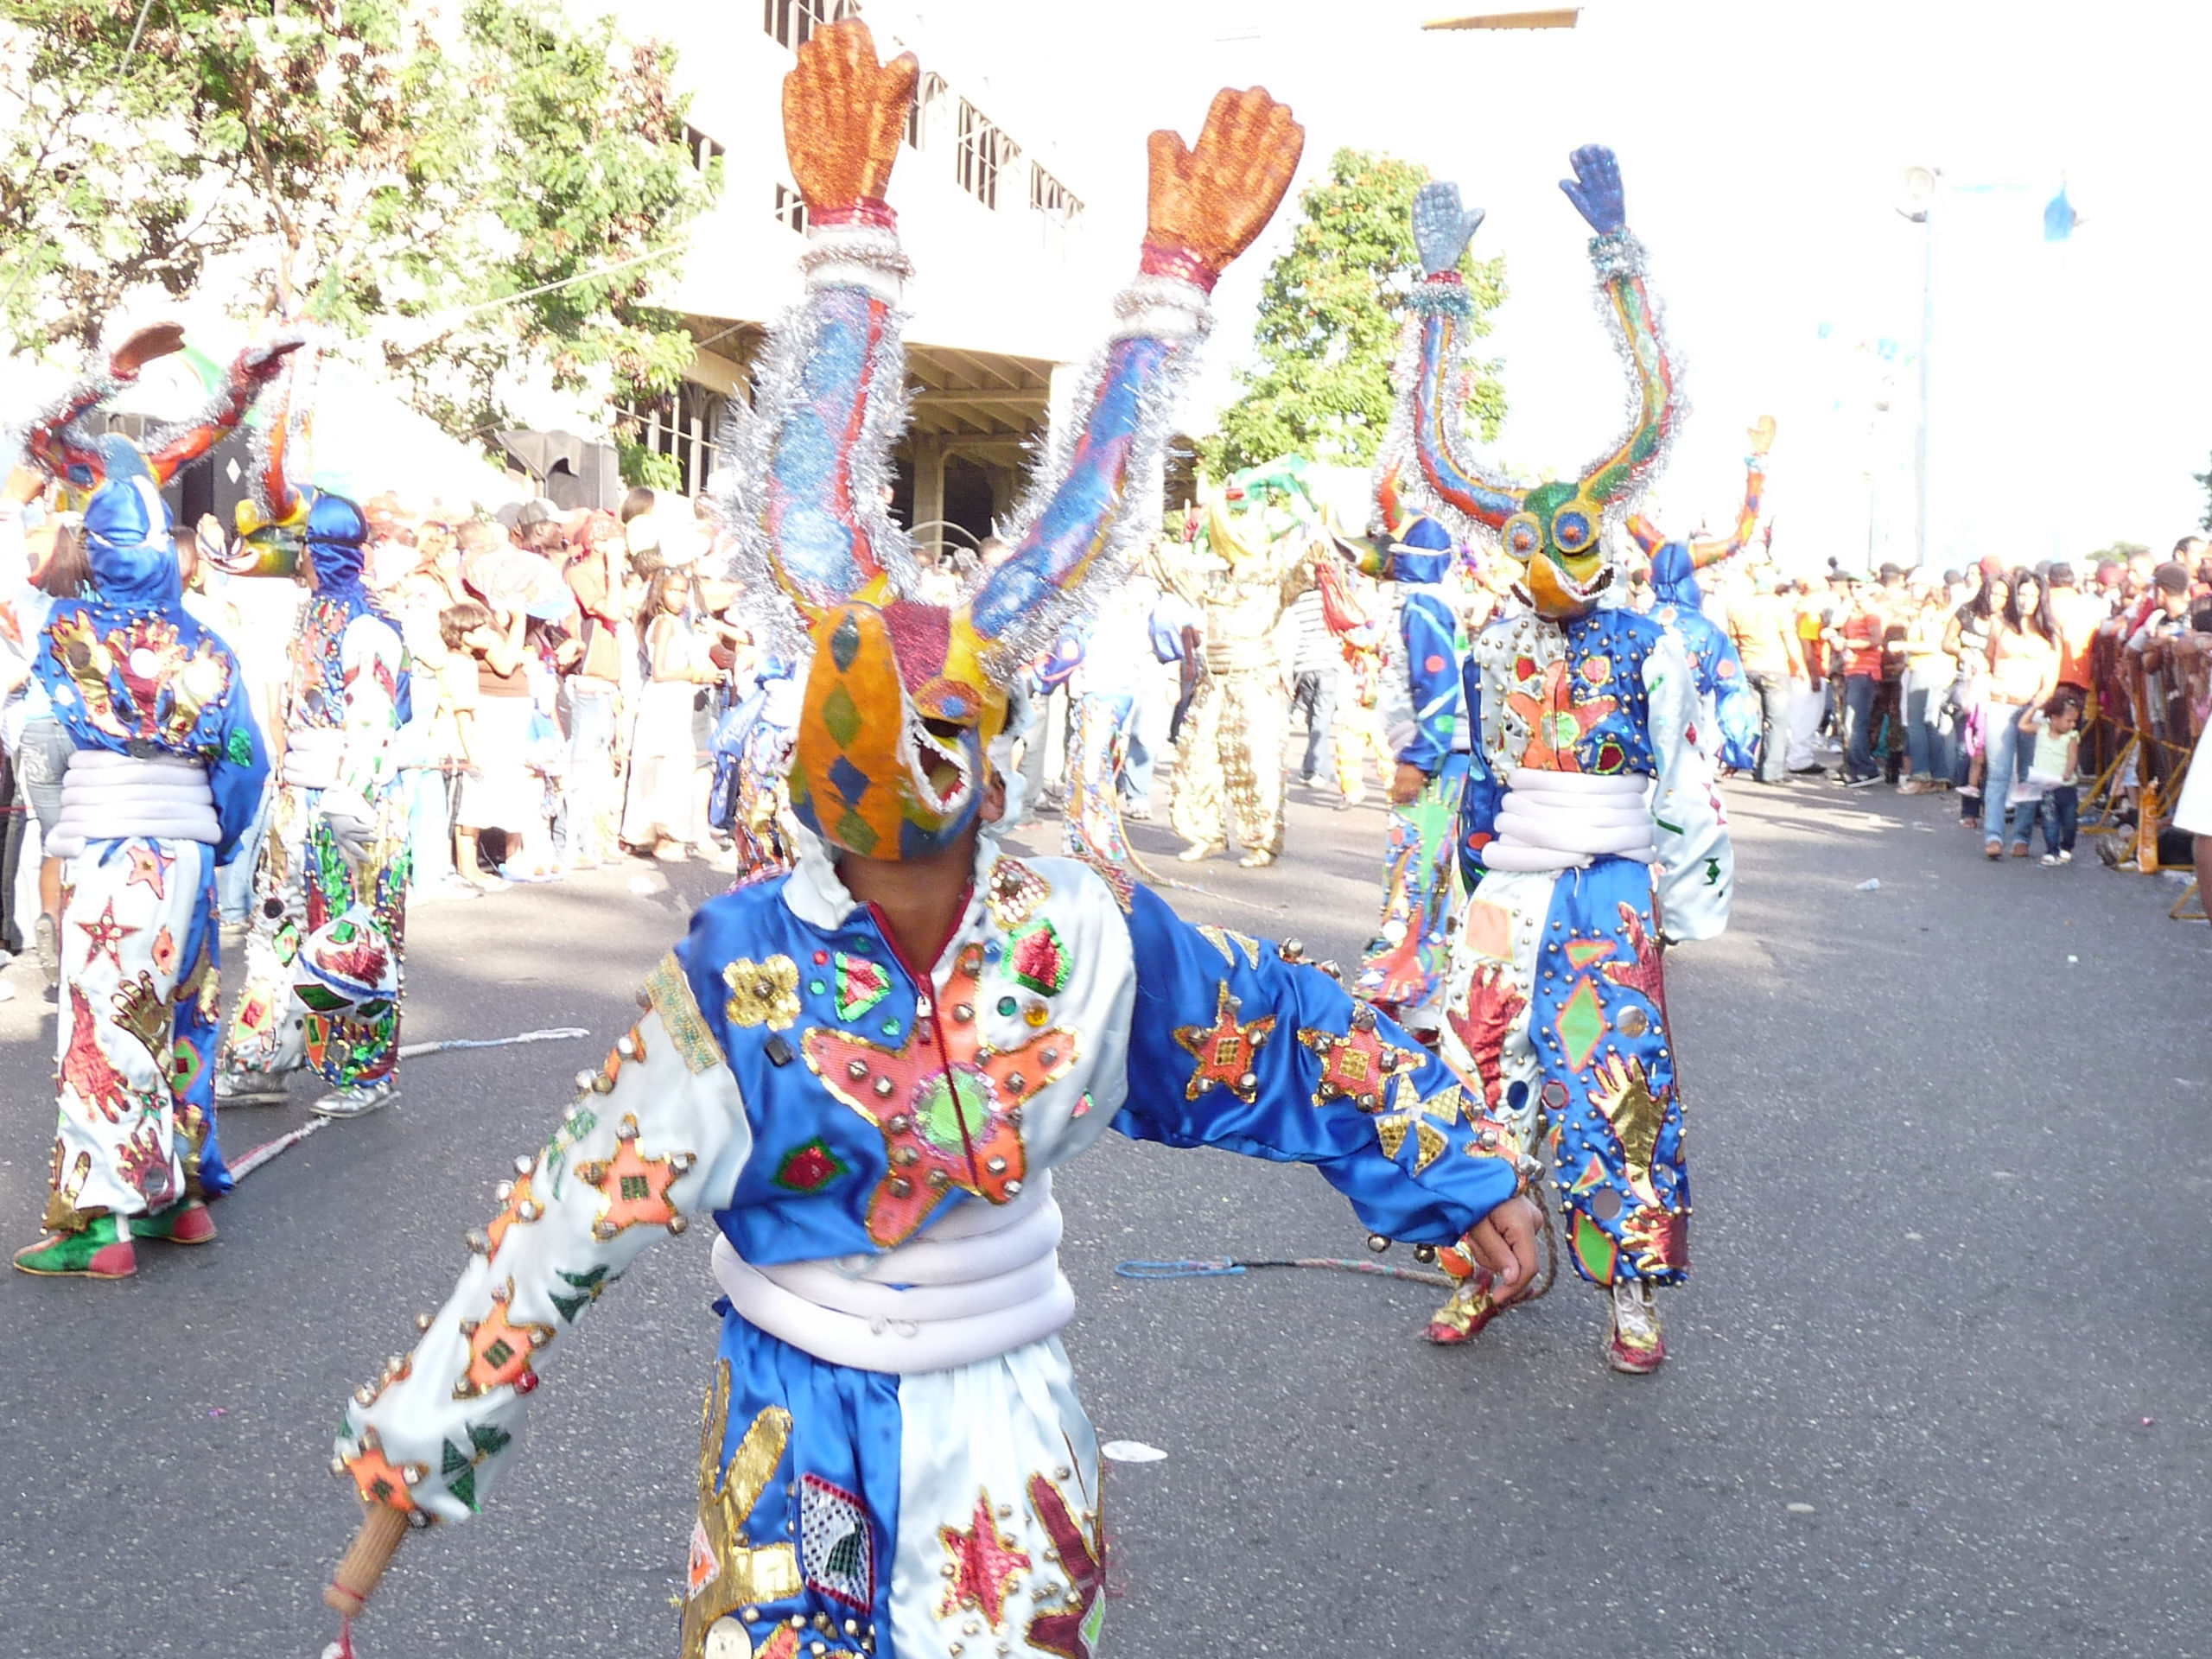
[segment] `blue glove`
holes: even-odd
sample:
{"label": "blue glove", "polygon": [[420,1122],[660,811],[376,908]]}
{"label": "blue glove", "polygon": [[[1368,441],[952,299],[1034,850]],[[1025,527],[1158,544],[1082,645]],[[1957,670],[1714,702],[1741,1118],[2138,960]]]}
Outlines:
{"label": "blue glove", "polygon": [[1455,183],[1439,181],[1422,186],[1414,197],[1412,212],[1413,234],[1425,275],[1433,276],[1456,269],[1473,234],[1486,215],[1484,208],[1462,209],[1460,189]]}
{"label": "blue glove", "polygon": [[1577,175],[1574,181],[1560,181],[1560,188],[1595,232],[1602,236],[1618,233],[1625,230],[1625,207],[1615,153],[1605,146],[1587,145],[1574,150],[1569,160]]}

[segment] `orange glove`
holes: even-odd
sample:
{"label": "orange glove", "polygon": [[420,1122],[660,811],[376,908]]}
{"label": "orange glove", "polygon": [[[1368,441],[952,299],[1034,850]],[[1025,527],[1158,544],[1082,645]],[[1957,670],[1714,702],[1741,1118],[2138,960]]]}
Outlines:
{"label": "orange glove", "polygon": [[1179,134],[1170,130],[1155,130],[1149,137],[1148,213],[1143,270],[1179,276],[1210,290],[1224,270],[1249,246],[1272,218],[1287,191],[1302,152],[1305,133],[1287,106],[1276,102],[1262,88],[1238,92],[1224,89],[1216,94],[1196,145],[1186,149]]}
{"label": "orange glove", "polygon": [[908,52],[885,65],[878,61],[869,29],[855,18],[818,29],[798,51],[798,64],[785,78],[782,98],[785,143],[791,171],[812,215],[829,223],[851,218],[884,219],[883,199],[905,131],[918,77],[918,61]]}

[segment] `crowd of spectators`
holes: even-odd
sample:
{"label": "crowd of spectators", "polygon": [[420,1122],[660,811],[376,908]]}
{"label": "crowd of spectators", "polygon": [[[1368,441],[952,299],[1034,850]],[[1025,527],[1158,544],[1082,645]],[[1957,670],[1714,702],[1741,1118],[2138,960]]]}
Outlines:
{"label": "crowd of spectators", "polygon": [[[2070,864],[2085,791],[2101,783],[2114,823],[2138,830],[2145,853],[2165,830],[2168,861],[2211,861],[2212,777],[2195,811],[2181,785],[2212,701],[2212,558],[2202,537],[2183,537],[2164,561],[2148,553],[2104,560],[2080,573],[2065,560],[2016,567],[1990,557],[1971,570],[1911,570],[1885,563],[1871,580],[1832,566],[1823,581],[1783,581],[1766,565],[1732,575],[1715,601],[1764,715],[1758,782],[1824,779],[1851,790],[1888,785],[1902,794],[1955,791],[1962,827],[1976,833],[1987,859],[2030,859],[2040,837],[2042,866]],[[2124,842],[2100,842],[2110,862],[2133,862]]]}

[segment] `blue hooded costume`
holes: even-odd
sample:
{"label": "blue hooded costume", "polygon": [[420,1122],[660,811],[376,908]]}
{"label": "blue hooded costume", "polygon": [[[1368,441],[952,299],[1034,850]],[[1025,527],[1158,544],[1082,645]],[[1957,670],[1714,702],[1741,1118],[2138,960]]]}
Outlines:
{"label": "blue hooded costume", "polygon": [[255,902],[246,949],[247,978],[222,1050],[222,1099],[281,1096],[283,1074],[305,1065],[338,1090],[375,1084],[391,1075],[397,1058],[405,891],[410,867],[395,738],[411,715],[409,659],[401,636],[361,582],[368,524],[357,504],[340,495],[315,493],[304,521],[304,540],[314,582],[295,626],[285,701],[286,740],[283,781],[255,883]]}
{"label": "blue hooded costume", "polygon": [[1433,1006],[1447,963],[1449,925],[1453,908],[1453,831],[1470,761],[1460,681],[1466,642],[1443,583],[1452,569],[1458,550],[1450,532],[1433,518],[1421,517],[1382,550],[1379,560],[1363,560],[1370,569],[1398,583],[1400,628],[1414,721],[1413,734],[1395,758],[1425,773],[1428,783],[1412,802],[1392,805],[1384,899],[1379,935],[1369,947],[1357,982],[1357,991],[1417,1029],[1434,1029],[1439,1020]]}
{"label": "blue hooded costume", "polygon": [[253,819],[268,764],[232,650],[182,609],[181,577],[166,509],[145,467],[118,451],[84,518],[93,589],[53,605],[35,670],[75,749],[48,851],[64,858],[58,1135],[47,1227],[56,1233],[80,1234],[95,1217],[143,1217],[180,1208],[197,1194],[220,1195],[232,1185],[217,1145],[209,1066],[219,1000],[213,877]]}
{"label": "blue hooded costume", "polygon": [[1755,767],[1760,733],[1760,706],[1747,685],[1738,650],[1728,634],[1703,613],[1702,596],[1690,545],[1673,539],[1660,545],[1650,556],[1650,579],[1657,601],[1651,615],[1681,638],[1700,697],[1718,734],[1719,760],[1732,769],[1747,771]]}

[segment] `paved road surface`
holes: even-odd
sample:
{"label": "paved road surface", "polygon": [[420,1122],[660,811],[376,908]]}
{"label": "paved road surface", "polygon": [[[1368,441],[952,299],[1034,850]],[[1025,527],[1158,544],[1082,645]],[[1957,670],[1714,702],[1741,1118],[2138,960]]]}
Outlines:
{"label": "paved road surface", "polygon": [[[1361,1230],[1311,1172],[1109,1140],[1065,1175],[1065,1266],[1082,1302],[1067,1338],[1102,1433],[1165,1448],[1166,1460],[1114,1471],[1109,1654],[1155,1659],[1238,1655],[2160,1655],[2203,1650],[2212,1589],[2203,1567],[2212,1428],[2202,1226],[2212,1186],[2212,932],[2167,923],[2165,882],[1981,861],[1938,801],[1819,788],[1736,793],[1740,893],[1730,935],[1675,957],[1671,982],[1693,1128],[1697,1282],[1664,1301],[1675,1360],[1651,1380],[1605,1370],[1598,1298],[1571,1281],[1462,1351],[1421,1344],[1427,1290],[1322,1272],[1139,1286],[1110,1271],[1128,1257],[1357,1254]],[[315,1655],[333,1631],[316,1595],[358,1513],[325,1468],[340,1402],[444,1295],[509,1158],[541,1144],[569,1085],[632,1016],[633,988],[715,881],[702,869],[641,898],[620,872],[419,911],[410,929],[411,1039],[588,1026],[592,1041],[434,1057],[410,1066],[401,1109],[317,1135],[219,1206],[220,1241],[196,1253],[149,1248],[129,1283],[0,1282],[0,1648],[27,1659]],[[365,1659],[671,1655],[713,1320],[702,1233],[661,1244],[583,1326],[538,1398],[524,1465],[473,1522],[409,1542],[359,1633]],[[1381,812],[1331,813],[1300,795],[1287,863],[1265,874],[1209,864],[1185,912],[1352,957],[1373,914]],[[23,963],[0,1015],[0,1214],[23,1243],[43,1202],[53,1036]],[[235,1111],[222,1130],[233,1154],[302,1120],[297,1109]]]}

